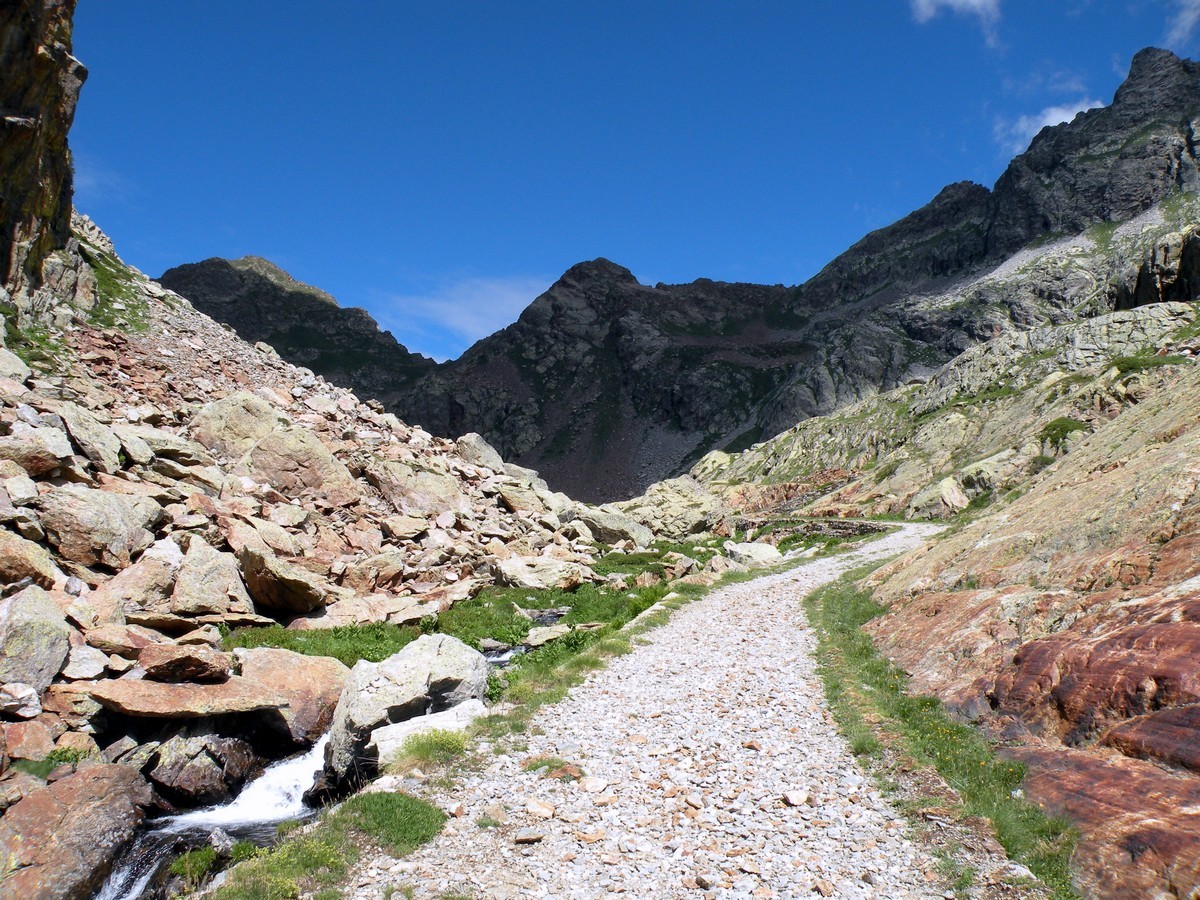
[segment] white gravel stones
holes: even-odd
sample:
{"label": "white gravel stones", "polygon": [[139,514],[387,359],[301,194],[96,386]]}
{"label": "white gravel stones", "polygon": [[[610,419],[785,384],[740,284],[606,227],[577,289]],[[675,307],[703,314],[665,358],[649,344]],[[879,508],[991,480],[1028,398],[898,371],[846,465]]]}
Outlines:
{"label": "white gravel stones", "polygon": [[[444,834],[400,863],[380,856],[366,861],[349,896],[379,899],[390,886],[410,885],[419,899],[455,892],[490,898],[595,898],[622,892],[636,897],[799,898],[827,895],[849,898],[940,898],[934,862],[904,838],[904,822],[865,778],[831,720],[811,654],[814,641],[799,604],[806,593],[851,568],[919,545],[937,527],[905,526],[903,530],[841,557],[820,560],[785,573],[727,587],[676,612],[666,626],[649,633],[647,642],[592,676],[565,700],[536,714],[526,751],[497,756],[483,772],[463,777],[453,796],[430,796],[447,808],[462,803],[466,814],[450,822]],[[560,781],[522,768],[523,759],[558,755],[587,772],[581,781]],[[508,825],[495,827],[497,806],[507,810]]]}

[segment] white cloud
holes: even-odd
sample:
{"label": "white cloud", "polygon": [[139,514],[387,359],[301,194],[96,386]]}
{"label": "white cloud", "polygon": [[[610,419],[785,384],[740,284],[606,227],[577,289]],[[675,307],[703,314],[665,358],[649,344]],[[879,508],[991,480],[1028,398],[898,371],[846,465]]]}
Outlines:
{"label": "white cloud", "polygon": [[1174,0],[1175,11],[1168,24],[1168,32],[1165,40],[1168,45],[1174,48],[1179,49],[1189,44],[1197,26],[1200,25],[1200,0]]}
{"label": "white cloud", "polygon": [[413,351],[423,353],[440,361],[457,356],[476,341],[514,322],[523,310],[548,287],[553,279],[525,276],[506,277],[472,277],[445,283],[431,290],[418,293],[390,294],[373,304],[373,312],[382,327],[391,331],[398,341]]}
{"label": "white cloud", "polygon": [[946,9],[956,13],[977,15],[985,24],[993,24],[1000,19],[1000,0],[909,0],[913,13],[918,22],[924,23],[938,15],[941,10]]}
{"label": "white cloud", "polygon": [[1025,150],[1031,141],[1044,127],[1051,126],[1070,121],[1081,111],[1102,107],[1105,103],[1095,99],[1081,99],[1073,103],[1051,106],[1046,108],[1035,114],[1021,116],[1014,120],[998,120],[995,127],[995,136],[1004,149],[1013,153],[1019,153]]}

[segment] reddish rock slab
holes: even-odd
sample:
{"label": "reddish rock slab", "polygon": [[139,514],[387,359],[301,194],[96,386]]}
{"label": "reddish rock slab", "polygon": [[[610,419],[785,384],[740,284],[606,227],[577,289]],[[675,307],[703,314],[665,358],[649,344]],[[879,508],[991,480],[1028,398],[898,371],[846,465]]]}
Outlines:
{"label": "reddish rock slab", "polygon": [[55,749],[54,740],[56,736],[50,727],[38,719],[28,721],[6,724],[2,726],[9,757],[17,759],[42,760]]}
{"label": "reddish rock slab", "polygon": [[10,860],[11,869],[3,883],[3,896],[28,900],[49,900],[89,896],[99,887],[118,852],[131,839],[142,818],[142,809],[151,802],[151,790],[136,769],[127,766],[107,764],[91,764],[47,787],[33,791],[7,810],[0,822],[0,858]]}
{"label": "reddish rock slab", "polygon": [[1040,720],[1056,730],[1065,742],[1073,744],[1087,739],[1106,726],[1168,706],[1200,702],[1200,622],[1180,621],[1113,628],[1099,638],[1071,630],[1022,646],[1013,659],[1013,665],[998,676],[993,693],[998,708],[1032,721]]}
{"label": "reddish rock slab", "polygon": [[1104,738],[1102,744],[1116,748],[1129,757],[1155,759],[1200,773],[1200,705],[1194,705],[1164,710],[1132,719],[1112,729]]}
{"label": "reddish rock slab", "polygon": [[1078,888],[1082,896],[1104,900],[1159,897],[1194,897],[1200,890],[1200,779],[1165,771],[1150,762],[1068,749],[1058,750],[1030,747],[1012,751],[1028,768],[1025,786],[1029,795],[1050,813],[1067,817],[1078,827],[1082,837],[1072,861]]}
{"label": "reddish rock slab", "polygon": [[287,699],[277,693],[238,676],[232,676],[225,682],[205,684],[173,684],[143,680],[123,679],[75,684],[85,687],[88,695],[107,709],[130,716],[150,718],[181,719],[280,709],[288,705]]}
{"label": "reddish rock slab", "polygon": [[232,656],[201,645],[182,645],[161,643],[148,645],[139,652],[138,663],[145,670],[148,678],[165,682],[219,682],[227,680],[232,673]]}
{"label": "reddish rock slab", "polygon": [[235,650],[242,677],[286,699],[289,705],[279,711],[289,733],[297,743],[312,744],[327,730],[350,669],[338,660],[330,657],[308,656],[281,649],[258,648]]}

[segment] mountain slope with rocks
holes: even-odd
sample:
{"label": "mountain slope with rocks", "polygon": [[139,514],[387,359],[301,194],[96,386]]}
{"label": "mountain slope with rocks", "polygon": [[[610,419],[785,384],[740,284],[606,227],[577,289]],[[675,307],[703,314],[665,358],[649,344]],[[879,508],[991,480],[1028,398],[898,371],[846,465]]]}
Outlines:
{"label": "mountain slope with rocks", "polygon": [[[1168,299],[1058,325],[1004,334],[966,351],[928,378],[808,421],[740,454],[710,453],[689,475],[695,492],[711,492],[753,522],[776,517],[898,515],[956,520],[947,536],[886,566],[869,580],[886,612],[869,627],[878,647],[909,675],[914,690],[940,696],[957,715],[986,729],[1029,769],[1024,790],[1049,811],[1069,817],[1083,834],[1074,862],[1085,897],[1189,896],[1200,888],[1200,830],[1192,813],[1200,796],[1200,764],[1193,753],[1200,700],[1194,676],[1197,616],[1194,430],[1200,414],[1200,329],[1197,304]],[[1037,271],[1096,289],[1117,259],[1158,297],[1177,296],[1200,219],[1200,197],[1175,196],[1123,226],[1048,245],[985,276],[996,291]],[[640,502],[622,505],[638,516]]]}
{"label": "mountain slope with rocks", "polygon": [[289,361],[315,371],[331,382],[393,407],[412,383],[435,366],[432,359],[409,352],[360,308],[341,308],[330,294],[297,281],[264,258],[246,257],[235,260],[211,259],[170,269],[157,280],[165,287],[188,298],[198,310],[230,326],[247,342],[266,342]]}
{"label": "mountain slope with rocks", "polygon": [[[686,285],[640,285],[627,269],[603,259],[574,266],[510,326],[472,346],[462,357],[419,373],[414,381],[393,384],[388,408],[440,435],[479,431],[507,457],[540,470],[551,484],[585,500],[622,499],[683,470],[710,449],[738,450],[808,419],[923,377],[967,348],[1004,332],[1062,323],[1141,303],[1154,293],[1153,280],[1123,279],[1086,287],[1050,276],[994,290],[979,287],[979,277],[1029,244],[1133,218],[1178,191],[1199,183],[1192,124],[1200,107],[1200,67],[1165,50],[1139,52],[1111,105],[1042,131],[990,189],[969,182],[948,186],[928,206],[861,240],[803,285],[792,288],[699,281]],[[1189,254],[1174,299],[1193,299],[1196,287]]]}

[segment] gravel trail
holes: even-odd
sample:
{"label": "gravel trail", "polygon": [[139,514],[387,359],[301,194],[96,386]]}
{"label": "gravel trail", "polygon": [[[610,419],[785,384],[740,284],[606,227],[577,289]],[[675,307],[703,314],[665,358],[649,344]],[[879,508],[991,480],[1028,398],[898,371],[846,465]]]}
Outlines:
{"label": "gravel trail", "polygon": [[[381,898],[388,886],[409,885],[417,898],[460,896],[495,898],[594,898],[617,892],[645,898],[720,897],[807,898],[815,896],[894,898],[941,897],[933,861],[904,837],[905,826],[855,761],[828,713],[813,658],[814,640],[800,605],[805,594],[854,567],[916,547],[939,528],[908,524],[899,531],[842,556],[814,561],[794,570],[723,588],[677,611],[629,655],[615,658],[558,704],[542,708],[534,717],[526,750],[491,757],[485,770],[462,777],[451,796],[430,796],[445,806],[462,805],[441,836],[404,860],[371,858],[355,873],[350,894],[359,898]],[[556,756],[583,768],[586,778],[563,782],[523,769],[522,762],[537,756]]]}

